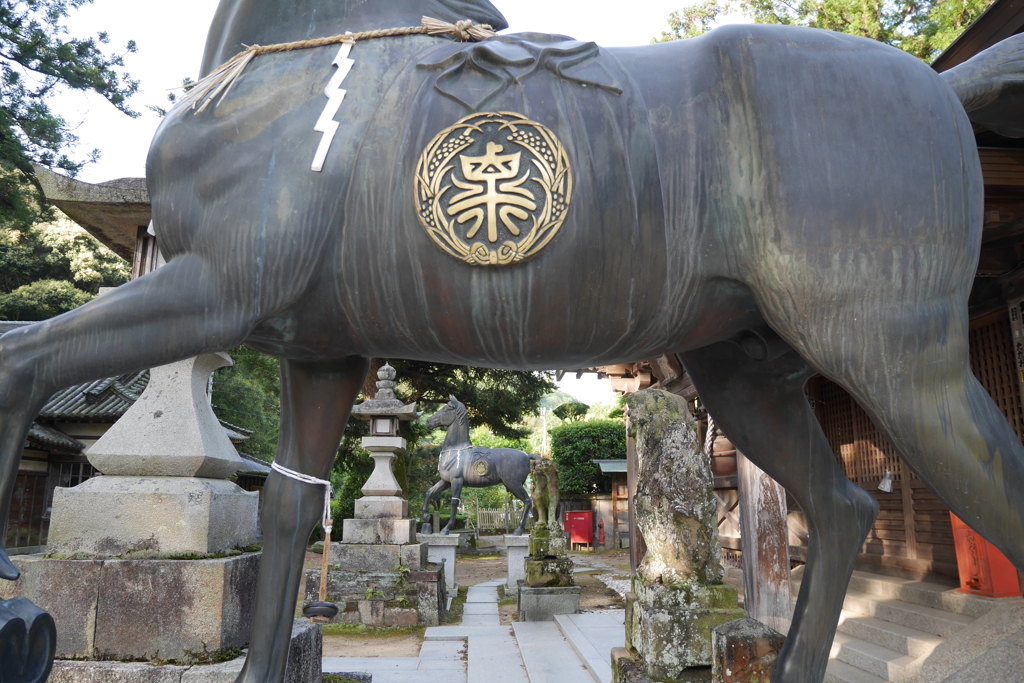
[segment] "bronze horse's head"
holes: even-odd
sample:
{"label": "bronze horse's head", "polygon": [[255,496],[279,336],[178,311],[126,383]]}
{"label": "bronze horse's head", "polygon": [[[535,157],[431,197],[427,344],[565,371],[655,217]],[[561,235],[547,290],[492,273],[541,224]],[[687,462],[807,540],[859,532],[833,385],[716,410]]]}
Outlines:
{"label": "bronze horse's head", "polygon": [[466,410],[464,405],[452,395],[450,395],[450,401],[441,409],[427,420],[426,425],[431,430],[441,427],[449,427],[455,420],[459,416],[460,412],[464,414]]}

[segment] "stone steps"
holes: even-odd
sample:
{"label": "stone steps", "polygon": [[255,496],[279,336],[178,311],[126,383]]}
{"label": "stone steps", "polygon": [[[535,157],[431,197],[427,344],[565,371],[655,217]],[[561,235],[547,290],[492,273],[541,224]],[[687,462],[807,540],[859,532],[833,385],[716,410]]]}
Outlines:
{"label": "stone steps", "polygon": [[910,676],[909,670],[916,661],[916,657],[911,657],[843,633],[837,633],[833,642],[830,655],[831,658],[858,668],[886,681],[897,683],[908,683]]}
{"label": "stone steps", "polygon": [[885,680],[867,672],[838,660],[833,659],[829,661],[824,679],[824,683],[885,683]]}
{"label": "stone steps", "polygon": [[985,615],[999,604],[996,600],[960,593],[953,587],[938,583],[883,576],[857,571],[851,579],[844,603],[844,608],[833,643],[825,683],[878,683],[883,680],[898,683],[918,683],[922,664],[948,639],[960,633],[977,619]]}

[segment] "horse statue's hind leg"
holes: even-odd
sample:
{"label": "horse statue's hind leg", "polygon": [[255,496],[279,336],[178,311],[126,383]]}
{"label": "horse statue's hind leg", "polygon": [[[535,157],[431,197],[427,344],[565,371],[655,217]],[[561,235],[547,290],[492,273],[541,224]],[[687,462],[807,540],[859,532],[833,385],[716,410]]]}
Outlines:
{"label": "horse statue's hind leg", "polygon": [[704,405],[741,452],[789,491],[806,515],[809,532],[806,567],[790,631],[771,680],[777,683],[817,683],[823,679],[836,626],[858,552],[877,514],[878,505],[872,496],[848,480],[837,465],[829,444],[806,399],[802,387],[812,372],[804,361],[780,342],[771,360],[755,361],[736,344],[723,342],[680,355]]}
{"label": "horse statue's hind leg", "polygon": [[[7,515],[26,433],[40,409],[55,391],[79,383],[174,362],[203,353],[229,349],[244,341],[254,321],[250,306],[225,300],[217,274],[198,256],[181,256],[149,275],[121,286],[79,308],[46,321],[10,331],[0,338],[0,520]],[[19,574],[0,545],[0,579],[15,580]]]}
{"label": "horse statue's hind leg", "polygon": [[968,323],[965,297],[952,296],[911,306],[879,308],[877,312],[854,312],[865,327],[858,331],[845,315],[836,320],[837,333],[852,341],[844,353],[819,360],[821,370],[855,397],[911,468],[958,517],[1002,551],[1019,570],[1024,570],[1024,448],[1002,413],[971,371],[968,352]]}
{"label": "horse statue's hind leg", "polygon": [[464,484],[464,480],[460,470],[456,475],[453,475],[450,484],[452,492],[451,505],[451,513],[448,523],[438,532],[444,535],[448,535],[454,528],[456,521],[456,516],[461,500],[461,492]]}
{"label": "horse statue's hind leg", "polygon": [[[304,483],[275,471],[268,479],[264,491],[263,515],[264,547],[257,589],[257,597],[248,656],[238,683],[261,683],[284,680],[297,597],[302,578],[306,544],[313,529],[322,518],[324,490],[322,486]],[[281,427],[276,462],[288,469],[321,479],[328,479],[350,413],[368,369],[368,360],[357,356],[330,361],[304,362],[281,360]]]}
{"label": "horse statue's hind leg", "polygon": [[504,481],[504,485],[509,492],[524,504],[524,510],[519,524],[512,535],[520,535],[524,532],[526,523],[532,510],[533,503],[532,499],[526,490],[523,484],[516,481]]}

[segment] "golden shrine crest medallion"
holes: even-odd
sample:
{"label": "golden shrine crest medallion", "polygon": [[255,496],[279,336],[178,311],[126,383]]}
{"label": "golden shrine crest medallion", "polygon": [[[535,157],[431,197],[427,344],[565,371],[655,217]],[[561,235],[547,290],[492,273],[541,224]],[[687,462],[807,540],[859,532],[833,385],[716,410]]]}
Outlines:
{"label": "golden shrine crest medallion", "polygon": [[445,252],[469,264],[481,266],[506,265],[522,262],[536,255],[554,238],[564,221],[572,196],[572,172],[564,147],[551,131],[541,124],[513,112],[471,114],[438,134],[420,157],[415,176],[417,216],[430,238]]}
{"label": "golden shrine crest medallion", "polygon": [[489,469],[487,461],[483,460],[479,460],[474,464],[473,469],[478,476],[483,477],[487,475]]}

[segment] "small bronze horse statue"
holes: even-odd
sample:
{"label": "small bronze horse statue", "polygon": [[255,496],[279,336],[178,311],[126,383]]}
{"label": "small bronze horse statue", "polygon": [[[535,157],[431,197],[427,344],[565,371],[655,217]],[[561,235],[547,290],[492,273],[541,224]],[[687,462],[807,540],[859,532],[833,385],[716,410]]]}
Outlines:
{"label": "small bronze horse statue", "polygon": [[522,535],[533,503],[524,486],[525,481],[531,470],[531,461],[541,458],[516,449],[473,446],[470,441],[466,406],[450,395],[450,402],[427,420],[428,428],[448,427],[439,457],[438,471],[442,479],[427,491],[422,510],[423,533],[431,533],[429,506],[433,498],[450,487],[452,491],[451,515],[447,524],[439,533],[448,535],[454,524],[463,486],[478,488],[504,484],[507,490],[525,504],[521,520],[513,535]]}

